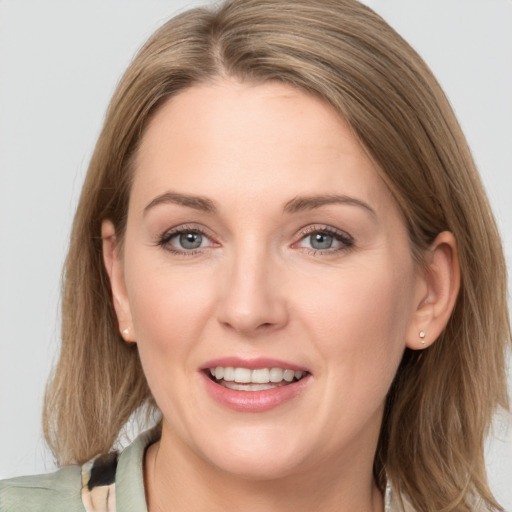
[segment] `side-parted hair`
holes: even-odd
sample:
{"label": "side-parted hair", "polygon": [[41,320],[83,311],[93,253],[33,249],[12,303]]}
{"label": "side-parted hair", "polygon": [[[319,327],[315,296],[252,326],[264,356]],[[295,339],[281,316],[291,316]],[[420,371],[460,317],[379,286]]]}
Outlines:
{"label": "side-parted hair", "polygon": [[506,299],[506,270],[499,234],[465,138],[446,97],[431,72],[414,50],[375,12],[353,0],[229,0],[215,7],[188,10],[164,24],[141,49],[121,80],[112,99],[86,177],[74,222],[63,277],[62,314],[62,344],[59,362],[47,388],[43,419],[46,439],[60,464],[81,463],[112,448],[125,422],[141,405],[156,409],[135,348],[127,346],[120,335],[102,255],[101,223],[107,218],[113,221],[121,247],[137,150],[149,121],[165,100],[194,85],[213,83],[227,77],[247,83],[282,82],[324,100],[347,122],[367,152],[403,212],[415,261],[421,266],[423,255],[440,231],[451,230],[457,241],[462,285],[451,319],[438,341],[423,351],[406,350],[388,396],[374,464],[374,476],[382,489],[387,478],[408,499],[416,510],[424,512],[472,511],[477,503],[490,510],[502,510],[488,488],[484,457],[484,443],[494,413],[499,406],[508,409],[505,357],[511,338]]}

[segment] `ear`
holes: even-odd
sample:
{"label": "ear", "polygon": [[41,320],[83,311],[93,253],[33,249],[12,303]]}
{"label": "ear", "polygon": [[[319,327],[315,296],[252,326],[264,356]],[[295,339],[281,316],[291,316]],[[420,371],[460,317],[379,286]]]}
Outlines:
{"label": "ear", "polygon": [[422,283],[417,300],[417,305],[407,331],[406,340],[407,347],[414,350],[426,348],[436,341],[446,326],[449,320],[456,302],[460,286],[460,271],[457,252],[456,240],[451,232],[446,231],[439,234],[425,255],[426,268],[422,272]]}
{"label": "ear", "polygon": [[119,252],[114,225],[110,220],[104,220],[102,224],[102,244],[104,264],[111,284],[113,303],[118,321],[120,333],[126,342],[135,342],[135,336],[130,308],[124,280],[123,267]]}

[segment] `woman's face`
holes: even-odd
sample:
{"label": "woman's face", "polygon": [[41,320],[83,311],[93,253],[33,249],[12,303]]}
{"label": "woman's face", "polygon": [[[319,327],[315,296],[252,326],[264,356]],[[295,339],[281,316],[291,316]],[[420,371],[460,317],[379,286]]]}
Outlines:
{"label": "woman's face", "polygon": [[322,101],[282,84],[251,85],[225,81],[212,85],[195,86],[174,97],[159,110],[147,128],[138,155],[129,208],[123,259],[116,262],[125,277],[113,283],[120,324],[131,324],[149,386],[164,417],[162,441],[195,456],[195,460],[235,474],[259,478],[275,477],[318,468],[342,467],[343,460],[373,460],[385,398],[402,356],[407,334],[425,290],[412,259],[404,221],[393,198],[347,125]]}

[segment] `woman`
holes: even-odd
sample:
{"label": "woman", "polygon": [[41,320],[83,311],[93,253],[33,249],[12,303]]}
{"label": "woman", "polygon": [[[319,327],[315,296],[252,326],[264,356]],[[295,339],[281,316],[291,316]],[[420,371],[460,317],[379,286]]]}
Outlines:
{"label": "woman", "polygon": [[[75,509],[160,510],[270,510],[501,510],[487,487],[482,445],[495,407],[507,405],[503,351],[510,338],[505,296],[505,270],[498,233],[464,138],[438,83],[415,52],[373,12],[354,1],[288,2],[232,1],[213,9],[188,11],[164,25],[138,54],[115,92],[87,176],[75,220],[65,273],[61,358],[46,398],[45,421],[47,439],[62,465],[74,464],[51,476],[12,480],[2,484],[0,505],[7,510]],[[161,415],[156,428],[141,437],[120,456],[107,455],[131,413],[145,406]]]}

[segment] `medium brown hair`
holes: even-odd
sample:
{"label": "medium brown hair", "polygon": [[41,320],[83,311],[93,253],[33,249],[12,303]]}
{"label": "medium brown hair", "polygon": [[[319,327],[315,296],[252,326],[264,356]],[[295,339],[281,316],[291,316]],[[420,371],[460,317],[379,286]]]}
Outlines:
{"label": "medium brown hair", "polygon": [[491,509],[500,510],[487,485],[483,445],[496,407],[508,408],[504,356],[511,336],[506,301],[506,272],[502,248],[493,216],[462,131],[445,96],[430,70],[413,49],[373,11],[353,0],[231,0],[213,8],[192,9],[170,20],[151,37],[125,72],[108,109],[104,125],[91,160],[73,226],[63,278],[62,354],[47,390],[44,413],[45,436],[60,463],[83,462],[101,452],[110,450],[129,416],[145,403],[155,409],[136,351],[121,340],[112,303],[110,285],[102,260],[101,222],[111,218],[121,242],[125,227],[135,155],[144,130],[155,111],[171,96],[195,84],[212,82],[226,76],[250,83],[278,81],[307,92],[330,104],[345,119],[368,153],[404,213],[414,257],[421,264],[422,255],[439,233],[449,229],[457,240],[462,279],[460,292],[450,321],[439,339],[427,350],[416,352],[407,348],[388,396],[374,467],[375,480],[383,488],[386,477],[416,508],[424,512],[471,511],[478,501]]}

